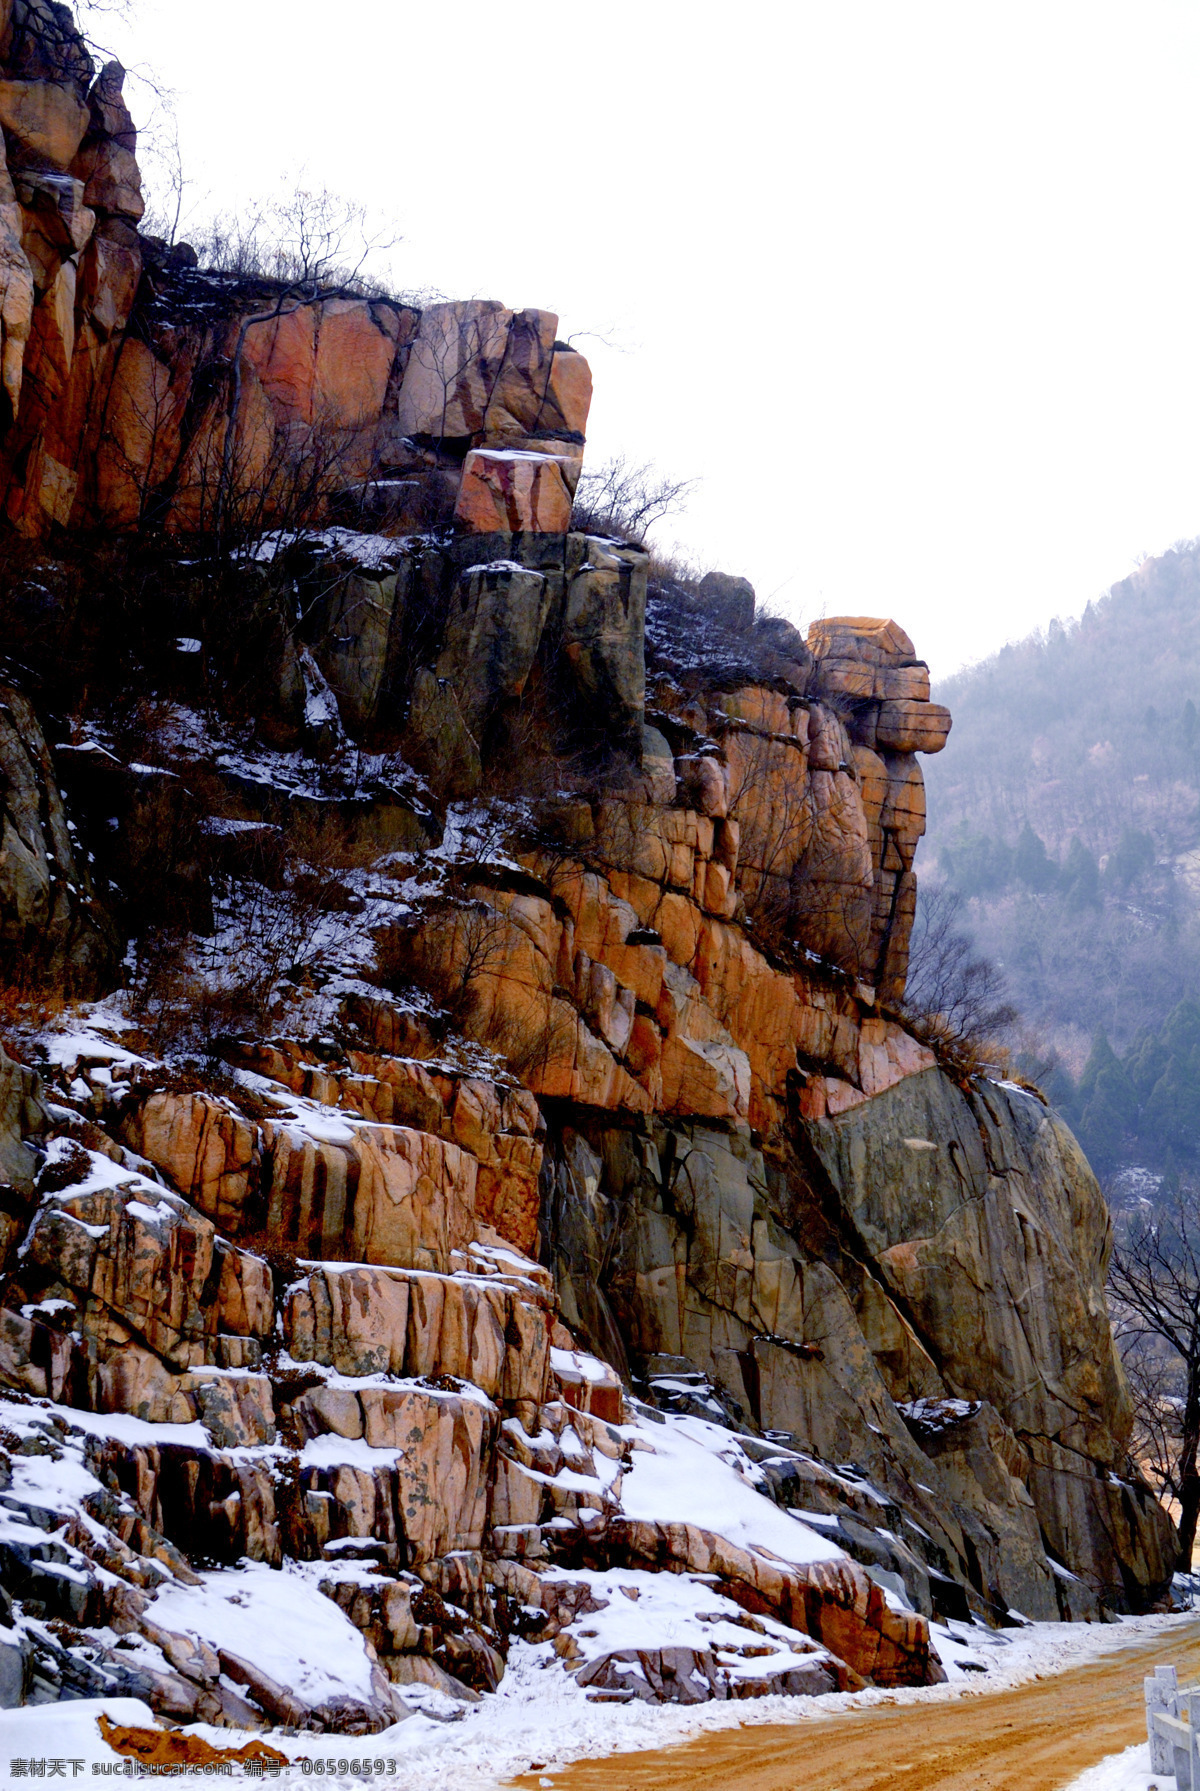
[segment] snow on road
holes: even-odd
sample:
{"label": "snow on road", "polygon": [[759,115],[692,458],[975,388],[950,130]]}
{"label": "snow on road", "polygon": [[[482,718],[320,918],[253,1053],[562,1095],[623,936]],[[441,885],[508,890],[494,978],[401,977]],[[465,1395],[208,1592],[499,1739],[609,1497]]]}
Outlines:
{"label": "snow on road", "polygon": [[[405,1791],[494,1791],[517,1774],[538,1770],[550,1786],[554,1771],[580,1759],[618,1752],[662,1749],[707,1731],[770,1723],[805,1723],[853,1708],[882,1704],[937,1702],[1013,1688],[1195,1624],[1189,1616],[1135,1618],[1104,1626],[1038,1624],[1016,1631],[992,1632],[959,1626],[957,1644],[945,1652],[978,1661],[984,1672],[950,1664],[951,1681],[944,1686],[831,1695],[809,1699],[774,1697],[748,1702],[717,1702],[695,1707],[593,1704],[557,1663],[549,1646],[516,1645],[499,1692],[472,1707],[456,1706],[425,1691],[422,1710],[380,1735],[283,1737],[276,1730],[265,1739],[294,1759],[357,1760],[360,1772],[326,1769],[322,1782],[343,1791],[369,1783],[403,1785]],[[94,1726],[101,1708],[120,1721],[151,1725],[149,1709],[130,1700],[98,1700],[0,1712],[0,1775],[10,1770],[10,1758],[62,1754],[91,1761],[112,1765],[114,1759]],[[1147,1791],[1150,1782],[1144,1749],[1133,1748],[1096,1766],[1076,1781],[1070,1791]],[[199,1730],[215,1746],[238,1746],[250,1738],[235,1731]],[[212,1780],[188,1774],[171,1782],[199,1786]],[[945,1631],[936,1627],[939,1648],[949,1640]]]}

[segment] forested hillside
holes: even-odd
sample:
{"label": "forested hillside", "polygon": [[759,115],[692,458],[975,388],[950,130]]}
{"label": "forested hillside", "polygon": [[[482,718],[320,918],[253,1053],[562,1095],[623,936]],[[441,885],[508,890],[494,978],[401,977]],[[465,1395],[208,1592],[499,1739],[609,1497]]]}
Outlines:
{"label": "forested hillside", "polygon": [[1159,1168],[1193,1161],[1200,1150],[1200,664],[1200,542],[1191,542],[1146,562],[1069,624],[1058,621],[942,685],[936,693],[956,717],[949,748],[929,772],[929,840],[940,877],[960,893],[975,941],[1005,972],[1011,997],[1055,1063],[1044,1079],[1102,1171],[1134,1160]]}

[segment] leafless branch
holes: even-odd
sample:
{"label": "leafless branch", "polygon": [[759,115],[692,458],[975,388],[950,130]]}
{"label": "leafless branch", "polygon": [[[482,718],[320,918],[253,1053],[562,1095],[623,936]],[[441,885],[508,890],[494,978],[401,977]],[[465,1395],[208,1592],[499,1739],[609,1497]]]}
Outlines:
{"label": "leafless branch", "polygon": [[[1161,1191],[1154,1204],[1137,1207],[1123,1222],[1110,1267],[1109,1290],[1116,1309],[1127,1363],[1139,1360],[1142,1368],[1156,1356],[1177,1374],[1182,1396],[1173,1413],[1160,1412],[1156,1437],[1165,1454],[1163,1473],[1179,1500],[1180,1568],[1189,1570],[1200,1508],[1200,1471],[1196,1465],[1200,1439],[1200,1212],[1195,1189],[1182,1184]],[[1150,1430],[1154,1436],[1153,1399],[1164,1397],[1161,1376],[1150,1392]],[[1148,1400],[1142,1399],[1142,1416],[1146,1420]]]}
{"label": "leafless branch", "polygon": [[695,479],[670,479],[649,462],[633,464],[621,453],[594,468],[585,468],[579,480],[572,516],[572,528],[640,542],[655,523],[682,509],[699,481]]}

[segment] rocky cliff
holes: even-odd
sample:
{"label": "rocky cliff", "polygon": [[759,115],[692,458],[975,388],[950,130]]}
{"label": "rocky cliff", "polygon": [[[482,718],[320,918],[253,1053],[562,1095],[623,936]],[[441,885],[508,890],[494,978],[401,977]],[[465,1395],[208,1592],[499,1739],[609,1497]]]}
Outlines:
{"label": "rocky cliff", "polygon": [[0,114],[11,172],[4,304],[5,612],[14,653],[0,707],[0,924],[8,1053],[0,1064],[1,1702],[133,1691],[171,1720],[379,1731],[418,1703],[494,1690],[513,1647],[547,1649],[592,1697],[685,1700],[936,1680],[949,1626],[1097,1617],[1161,1600],[1173,1569],[1171,1526],[1126,1459],[1130,1415],[1103,1300],[1110,1227],[1098,1186],[1070,1136],[1031,1092],[949,1074],[904,1019],[903,996],[924,803],[919,754],[942,748],[951,722],[896,622],[832,618],[802,637],[722,574],[685,588],[655,576],[639,544],[571,529],[591,378],[549,314],[474,302],[417,309],[359,293],[216,276],[140,237],[135,141],[115,68],[96,73],[60,7],[12,0],[1,48]]}

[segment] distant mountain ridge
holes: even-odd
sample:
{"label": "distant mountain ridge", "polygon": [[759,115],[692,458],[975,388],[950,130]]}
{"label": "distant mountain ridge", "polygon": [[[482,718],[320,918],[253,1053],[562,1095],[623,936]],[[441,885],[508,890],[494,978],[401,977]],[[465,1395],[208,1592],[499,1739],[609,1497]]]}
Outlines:
{"label": "distant mountain ridge", "polygon": [[1192,540],[1148,560],[1068,624],[1059,620],[940,685],[936,695],[955,715],[948,751],[928,768],[929,847],[938,875],[963,895],[975,941],[1002,967],[1017,1006],[1060,1060],[1048,1078],[1052,1092],[1102,1170],[1133,1158],[1156,1165],[1200,1152],[1200,1121],[1168,1098],[1169,1088],[1188,1088],[1199,1034],[1194,1003],[1200,989],[1200,543]]}
{"label": "distant mountain ridge", "polygon": [[1128,825],[1151,831],[1161,852],[1194,848],[1200,833],[1200,739],[1195,712],[1200,696],[1200,540],[1178,545],[1113,586],[1073,623],[1059,620],[939,685],[938,696],[955,714],[954,743],[930,774],[930,839],[936,849],[967,816],[986,831],[1015,839],[1027,819],[1051,849],[1065,849],[1074,833],[1098,856],[1114,849]]}

